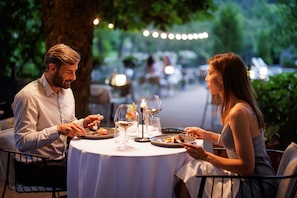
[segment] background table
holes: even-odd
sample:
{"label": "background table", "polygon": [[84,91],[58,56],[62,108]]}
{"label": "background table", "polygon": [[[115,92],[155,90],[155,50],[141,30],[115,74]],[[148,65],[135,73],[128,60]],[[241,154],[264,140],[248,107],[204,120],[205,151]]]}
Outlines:
{"label": "background table", "polygon": [[[150,143],[140,143],[130,140],[128,149],[125,151],[118,150],[113,138],[109,139],[93,140],[80,139],[71,141],[69,149],[68,162],[68,170],[67,179],[68,197],[72,198],[77,197],[102,197],[106,198],[111,197],[129,197],[166,198],[174,197],[174,187],[176,180],[174,174],[186,161],[193,159],[186,153],[184,148],[167,148],[155,146]],[[197,144],[202,145],[202,140],[197,140]]]}

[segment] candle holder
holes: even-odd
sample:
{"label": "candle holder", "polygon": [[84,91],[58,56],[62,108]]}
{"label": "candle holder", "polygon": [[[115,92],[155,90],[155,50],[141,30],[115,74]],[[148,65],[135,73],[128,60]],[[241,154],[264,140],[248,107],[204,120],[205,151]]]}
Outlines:
{"label": "candle holder", "polygon": [[144,119],[145,121],[144,114],[145,104],[144,99],[141,104],[141,108],[142,120],[142,129],[141,133],[142,131],[142,136],[140,137],[136,137],[134,140],[137,142],[149,142],[150,140],[150,138],[148,137],[144,137],[144,126],[145,124]]}

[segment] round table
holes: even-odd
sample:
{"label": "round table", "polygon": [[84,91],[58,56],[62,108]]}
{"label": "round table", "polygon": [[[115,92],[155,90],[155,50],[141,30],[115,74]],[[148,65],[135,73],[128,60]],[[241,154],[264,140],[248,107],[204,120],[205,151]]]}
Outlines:
{"label": "round table", "polygon": [[[124,197],[135,198],[141,197],[148,198],[167,198],[174,197],[174,187],[176,182],[175,173],[185,162],[193,159],[186,153],[184,148],[166,148],[153,145],[149,142],[145,143],[141,143],[130,140],[127,150],[119,150],[112,137],[111,139],[88,140],[89,139],[73,139],[70,143],[68,158],[67,190],[68,197],[73,198],[78,197],[85,198],[100,197],[109,198]],[[197,144],[203,146],[203,140],[197,140]]]}

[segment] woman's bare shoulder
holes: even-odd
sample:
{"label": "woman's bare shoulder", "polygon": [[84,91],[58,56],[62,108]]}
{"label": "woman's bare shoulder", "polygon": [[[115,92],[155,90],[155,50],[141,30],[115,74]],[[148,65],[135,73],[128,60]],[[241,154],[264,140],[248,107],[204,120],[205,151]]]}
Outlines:
{"label": "woman's bare shoulder", "polygon": [[229,117],[248,117],[253,115],[252,112],[251,108],[250,107],[247,103],[239,102],[241,103],[237,103],[231,110],[229,114]]}

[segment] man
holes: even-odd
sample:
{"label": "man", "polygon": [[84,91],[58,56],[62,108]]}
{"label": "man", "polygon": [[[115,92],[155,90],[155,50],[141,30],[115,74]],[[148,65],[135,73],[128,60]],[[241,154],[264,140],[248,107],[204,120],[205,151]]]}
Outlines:
{"label": "man", "polygon": [[[77,52],[68,46],[63,44],[57,44],[50,48],[46,54],[44,59],[45,67],[45,71],[41,77],[25,86],[14,98],[14,112],[15,124],[14,122],[16,146],[19,150],[49,157],[48,165],[50,169],[40,171],[43,175],[37,178],[42,178],[50,185],[66,187],[66,163],[67,137],[71,138],[77,136],[81,136],[85,134],[84,128],[90,128],[99,124],[104,117],[100,115],[90,115],[83,119],[77,120],[75,116],[75,102],[72,90],[70,89],[72,81],[76,80],[76,73],[81,57]],[[23,177],[34,177],[27,172]]]}

